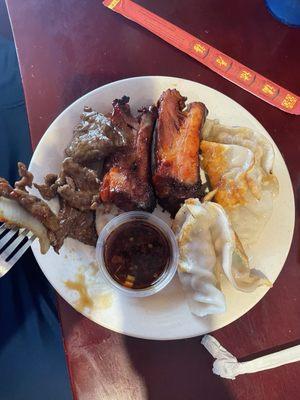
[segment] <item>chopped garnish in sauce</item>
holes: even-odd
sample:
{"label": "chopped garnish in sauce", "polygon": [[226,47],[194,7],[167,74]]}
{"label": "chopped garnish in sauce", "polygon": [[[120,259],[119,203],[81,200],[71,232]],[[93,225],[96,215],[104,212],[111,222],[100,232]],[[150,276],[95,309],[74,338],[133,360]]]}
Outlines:
{"label": "chopped garnish in sauce", "polygon": [[107,238],[104,249],[104,259],[107,270],[114,280],[123,286],[134,289],[143,289],[152,286],[160,277],[168,266],[171,253],[170,244],[162,232],[149,223],[140,221],[131,221],[123,224],[111,233]]}

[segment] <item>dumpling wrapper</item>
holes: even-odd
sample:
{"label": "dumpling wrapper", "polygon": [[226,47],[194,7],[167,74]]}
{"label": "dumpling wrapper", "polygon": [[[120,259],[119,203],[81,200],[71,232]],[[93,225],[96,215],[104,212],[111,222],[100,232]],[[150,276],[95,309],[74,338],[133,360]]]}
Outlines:
{"label": "dumpling wrapper", "polygon": [[172,227],[177,238],[179,247],[179,256],[178,275],[185,291],[190,309],[193,314],[202,317],[207,315],[225,312],[226,309],[225,298],[219,286],[218,271],[218,266],[222,264],[226,264],[225,269],[228,269],[231,262],[232,249],[234,245],[234,239],[232,231],[227,226],[225,213],[223,213],[220,206],[212,203],[207,203],[203,206],[198,199],[188,199],[177,213]]}
{"label": "dumpling wrapper", "polygon": [[200,203],[199,199],[188,199],[177,213],[172,227],[177,238],[179,249],[179,258],[178,275],[185,291],[190,309],[193,314],[201,317],[211,314],[222,313],[226,310],[225,299],[220,287],[220,273],[224,273],[233,286],[239,290],[246,291],[253,291],[260,285],[272,285],[261,273],[250,269],[247,257],[231,226],[228,216],[221,206],[212,202]]}
{"label": "dumpling wrapper", "polygon": [[223,206],[229,216],[234,229],[244,246],[255,242],[272,214],[274,197],[278,192],[278,182],[272,171],[274,156],[273,147],[263,135],[254,132],[247,128],[230,128],[219,124],[215,121],[208,121],[203,131],[203,140],[200,146],[202,154],[201,159],[201,166],[207,174],[213,189],[217,189],[214,198],[216,202]]}
{"label": "dumpling wrapper", "polygon": [[42,223],[35,218],[16,202],[16,201],[2,197],[0,197],[0,221],[11,224],[19,228],[24,228],[30,230],[39,240],[41,253],[44,254],[49,250],[50,244],[47,233],[47,230]]}

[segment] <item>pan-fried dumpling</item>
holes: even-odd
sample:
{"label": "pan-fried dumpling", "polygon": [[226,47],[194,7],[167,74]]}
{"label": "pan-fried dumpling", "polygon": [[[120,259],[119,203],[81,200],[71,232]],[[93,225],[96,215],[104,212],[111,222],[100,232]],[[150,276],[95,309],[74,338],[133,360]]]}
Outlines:
{"label": "pan-fried dumpling", "polygon": [[210,314],[225,312],[225,299],[220,287],[220,274],[224,273],[234,287],[243,291],[252,291],[260,285],[271,285],[267,278],[255,270],[250,269],[247,257],[231,226],[230,222],[223,208],[218,204],[211,202],[200,203],[199,199],[188,199],[177,213],[173,225],[173,229],[177,238],[179,247],[179,258],[178,275],[185,291],[190,309],[196,316],[204,316]]}
{"label": "pan-fried dumpling", "polygon": [[246,128],[229,128],[219,124],[215,121],[208,121],[203,132],[203,139],[201,143],[201,165],[208,176],[213,190],[216,189],[214,200],[223,206],[229,216],[234,229],[244,245],[255,242],[272,213],[274,196],[278,193],[278,181],[272,173],[274,154],[272,146],[264,136]]}

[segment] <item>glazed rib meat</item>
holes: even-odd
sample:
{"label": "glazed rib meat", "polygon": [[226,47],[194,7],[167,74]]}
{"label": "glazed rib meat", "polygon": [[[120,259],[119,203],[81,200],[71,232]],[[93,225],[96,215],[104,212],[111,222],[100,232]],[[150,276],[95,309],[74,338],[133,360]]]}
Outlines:
{"label": "glazed rib meat", "polygon": [[205,121],[207,110],[204,104],[199,102],[190,103],[185,110],[186,98],[181,96],[179,92],[175,89],[167,89],[161,96],[158,103],[159,113],[155,134],[153,182],[157,198],[160,205],[174,216],[181,204],[185,199],[199,197],[202,195],[202,190],[200,177],[199,160],[200,131]]}
{"label": "glazed rib meat", "polygon": [[135,119],[131,114],[130,109],[128,104],[129,98],[124,97],[120,100],[115,100],[113,104],[114,108],[112,116],[112,120],[122,121],[126,123],[131,132],[130,142],[127,147],[117,152],[108,159],[105,164],[105,172],[100,191],[100,197],[103,203],[112,203],[124,211],[137,210],[153,211],[156,203],[151,181],[150,163],[151,159],[151,146],[153,130],[157,112],[155,107],[145,108],[141,110],[139,116]]}

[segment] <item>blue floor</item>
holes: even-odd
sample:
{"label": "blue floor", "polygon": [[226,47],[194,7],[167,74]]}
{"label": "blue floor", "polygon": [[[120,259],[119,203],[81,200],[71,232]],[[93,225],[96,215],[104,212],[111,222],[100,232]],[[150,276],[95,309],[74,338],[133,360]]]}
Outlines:
{"label": "blue floor", "polygon": [[[25,255],[6,276],[0,279],[0,400],[67,400],[72,398],[56,307],[55,293],[40,270],[30,250]],[[16,165],[19,160],[28,163],[31,156],[30,138],[23,93],[14,44],[9,35],[3,36],[0,29],[0,176],[7,178],[13,183],[16,178]]]}

